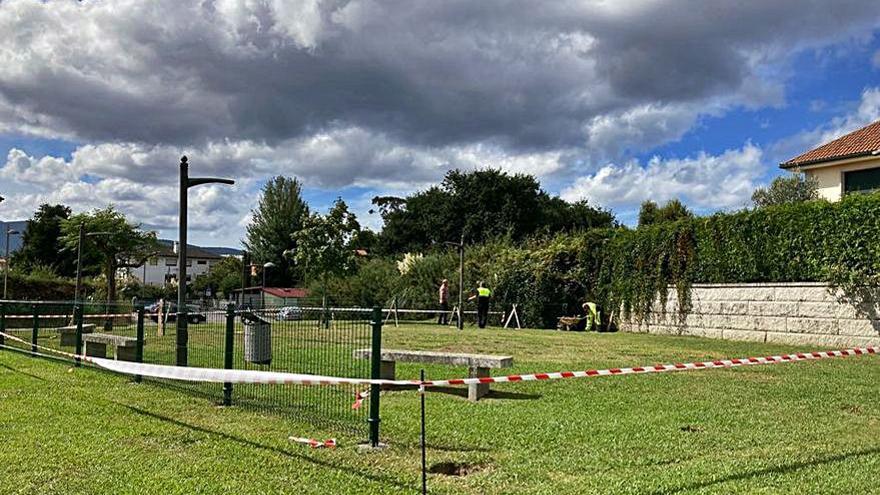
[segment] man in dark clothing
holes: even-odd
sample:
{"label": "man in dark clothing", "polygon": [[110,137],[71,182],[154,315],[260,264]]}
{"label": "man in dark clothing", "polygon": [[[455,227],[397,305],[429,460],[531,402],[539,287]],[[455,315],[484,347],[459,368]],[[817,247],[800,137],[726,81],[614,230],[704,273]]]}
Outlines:
{"label": "man in dark clothing", "polygon": [[469,301],[477,298],[477,322],[479,328],[485,328],[488,320],[489,304],[491,294],[491,290],[485,287],[482,281],[478,283],[477,293],[469,298]]}
{"label": "man in dark clothing", "polygon": [[449,294],[448,281],[447,279],[443,279],[439,289],[439,298],[440,312],[438,320],[438,324],[443,325],[448,325],[448,317],[449,307],[448,300]]}

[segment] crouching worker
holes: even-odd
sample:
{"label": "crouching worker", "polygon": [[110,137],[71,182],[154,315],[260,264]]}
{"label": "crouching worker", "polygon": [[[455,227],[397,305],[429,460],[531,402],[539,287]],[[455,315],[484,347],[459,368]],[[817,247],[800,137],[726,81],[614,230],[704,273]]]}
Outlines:
{"label": "crouching worker", "polygon": [[586,302],[582,304],[585,317],[585,330],[589,331],[593,330],[598,331],[600,330],[600,312],[599,312],[596,304],[592,302]]}

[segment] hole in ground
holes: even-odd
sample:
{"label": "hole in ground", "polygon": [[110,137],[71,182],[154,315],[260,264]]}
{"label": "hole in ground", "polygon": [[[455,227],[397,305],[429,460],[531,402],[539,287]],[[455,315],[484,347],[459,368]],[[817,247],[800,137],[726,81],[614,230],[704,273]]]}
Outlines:
{"label": "hole in ground", "polygon": [[440,474],[448,476],[466,476],[475,472],[477,472],[485,468],[485,466],[480,464],[461,463],[453,462],[442,462],[433,465],[428,468],[428,472],[434,474]]}

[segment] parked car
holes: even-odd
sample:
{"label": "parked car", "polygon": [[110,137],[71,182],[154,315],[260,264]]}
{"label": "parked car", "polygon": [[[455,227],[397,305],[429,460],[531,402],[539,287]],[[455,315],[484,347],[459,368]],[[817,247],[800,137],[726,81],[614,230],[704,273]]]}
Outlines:
{"label": "parked car", "polygon": [[302,310],[297,306],[289,306],[280,308],[276,314],[275,320],[297,320],[301,319],[302,315]]}
{"label": "parked car", "polygon": [[[192,324],[199,324],[205,322],[207,318],[206,314],[200,310],[196,305],[187,305],[187,321]],[[176,303],[170,302],[166,302],[166,307],[167,317],[166,322],[176,322],[177,314],[177,307]],[[155,303],[144,308],[149,315],[149,318],[155,322],[158,322],[158,314],[159,304]]]}

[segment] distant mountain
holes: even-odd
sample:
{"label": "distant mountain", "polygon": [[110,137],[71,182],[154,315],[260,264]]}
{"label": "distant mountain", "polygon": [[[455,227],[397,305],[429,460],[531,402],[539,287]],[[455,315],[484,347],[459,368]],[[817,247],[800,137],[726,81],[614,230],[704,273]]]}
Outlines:
{"label": "distant mountain", "polygon": [[244,252],[243,250],[235,248],[223,247],[200,247],[204,250],[215,254],[221,256],[242,256]]}
{"label": "distant mountain", "polygon": [[[243,250],[235,248],[223,247],[211,247],[199,246],[191,244],[188,244],[190,251],[194,248],[211,253],[218,256],[243,256]],[[168,239],[159,238],[158,240],[160,244],[171,246],[174,245],[175,241]]]}

